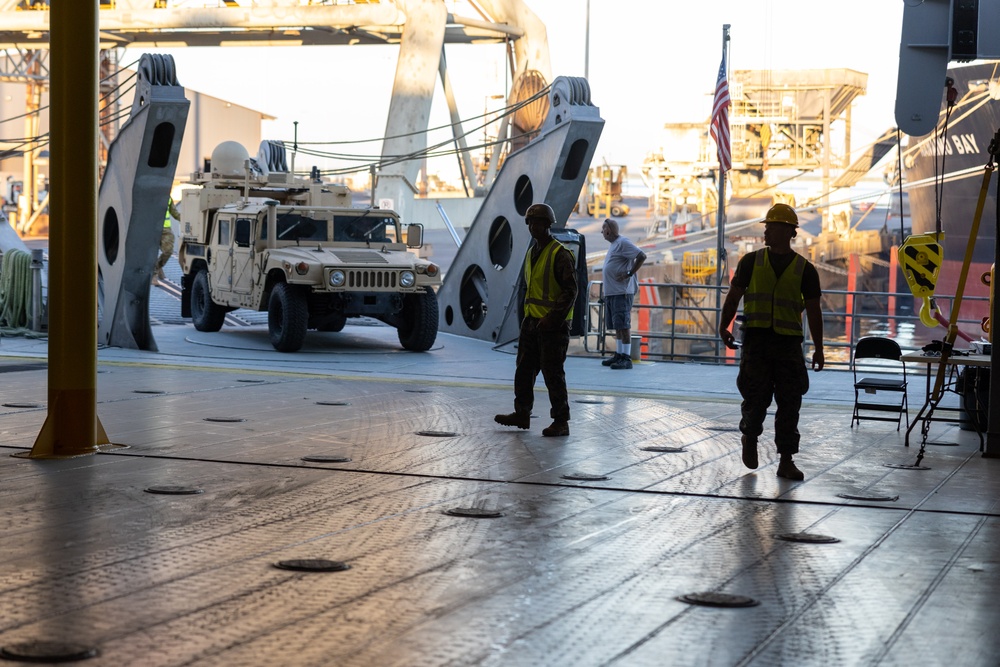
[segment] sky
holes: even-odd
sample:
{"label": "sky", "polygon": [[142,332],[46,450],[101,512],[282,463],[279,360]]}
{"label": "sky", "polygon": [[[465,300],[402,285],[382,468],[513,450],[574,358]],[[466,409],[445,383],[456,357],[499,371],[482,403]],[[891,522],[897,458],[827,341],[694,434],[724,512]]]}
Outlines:
{"label": "sky", "polygon": [[[851,147],[858,151],[895,123],[893,111],[904,0],[703,0],[694,3],[675,0],[590,0],[589,64],[587,56],[587,0],[524,0],[547,27],[553,75],[582,76],[587,70],[594,102],[606,124],[594,160],[626,165],[637,174],[646,155],[663,147],[663,123],[707,121],[722,51],[723,23],[730,24],[730,69],[770,69],[849,68],[868,74],[867,94],[855,101]],[[278,117],[264,124],[262,138],[292,139],[293,121],[298,121],[298,140],[336,142],[383,137],[398,50],[392,46],[191,48],[166,51],[174,55],[180,84]],[[445,50],[461,116],[469,119],[501,104],[490,97],[505,94],[504,48],[494,45],[449,45]],[[448,124],[448,110],[439,83],[431,114],[431,127]],[[458,171],[455,157],[434,160],[428,169],[449,178]],[[340,152],[378,155],[379,143],[331,147]],[[476,15],[461,2],[454,2],[455,12],[471,18]],[[128,52],[123,63],[139,57],[138,52]]]}

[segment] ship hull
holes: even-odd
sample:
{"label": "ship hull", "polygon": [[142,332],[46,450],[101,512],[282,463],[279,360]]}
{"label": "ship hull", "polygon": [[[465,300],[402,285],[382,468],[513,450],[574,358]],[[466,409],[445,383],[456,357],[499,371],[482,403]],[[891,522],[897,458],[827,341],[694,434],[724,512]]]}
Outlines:
{"label": "ship hull", "polygon": [[[985,167],[989,160],[989,144],[1000,127],[1000,101],[990,96],[988,91],[1000,92],[1000,62],[987,62],[950,68],[947,75],[954,79],[959,99],[950,119],[946,138],[932,136],[910,139],[911,147],[916,142],[924,142],[904,163],[914,235],[944,231],[944,259],[934,293],[941,296],[956,294],[983,181]],[[995,175],[986,197],[963,295],[989,297],[989,288],[981,280],[981,275],[989,270],[994,261],[996,241],[996,179]],[[961,319],[979,320],[989,314],[988,302],[968,301],[962,305]],[[935,188],[935,173],[948,175],[947,181]],[[937,189],[941,195],[940,226],[937,220]],[[951,315],[942,306],[945,316]]]}

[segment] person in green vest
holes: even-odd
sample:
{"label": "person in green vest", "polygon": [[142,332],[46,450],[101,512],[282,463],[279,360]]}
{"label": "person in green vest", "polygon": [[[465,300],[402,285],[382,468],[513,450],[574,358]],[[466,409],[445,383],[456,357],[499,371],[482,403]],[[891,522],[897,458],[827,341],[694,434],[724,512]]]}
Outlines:
{"label": "person in green vest", "polygon": [[564,366],[568,348],[572,315],[578,289],[575,263],[572,253],[552,237],[550,228],[555,222],[554,211],[546,204],[533,204],[526,211],[525,220],[533,241],[526,254],[524,265],[525,294],[523,319],[520,327],[514,379],[514,413],[495,415],[495,421],[502,425],[528,429],[534,400],[534,385],[540,371],[550,397],[552,424],[541,431],[543,436],[568,436],[570,413]]}
{"label": "person in green vest", "polygon": [[175,218],[179,219],[180,215],[171,196],[168,200],[168,205],[165,213],[160,243],[160,254],[154,266],[152,278],[152,284],[158,285],[160,281],[165,279],[163,268],[169,260],[173,253],[175,241],[172,226],[171,218]]}
{"label": "person in green vest", "polygon": [[803,394],[808,391],[809,383],[802,347],[804,341],[802,315],[805,310],[813,346],[812,367],[817,372],[824,368],[823,321],[820,303],[821,291],[818,273],[814,266],[791,249],[791,240],[797,235],[798,219],[793,208],[785,204],[774,204],[765,215],[764,248],[747,254],[738,263],[721,314],[718,334],[725,345],[733,350],[741,346],[729,329],[742,298],[744,306],[745,328],[737,385],[742,397],[740,429],[742,436],[742,460],[750,470],[758,467],[758,439],[763,431],[763,423],[773,397],[776,407],[774,422],[775,441],[779,455],[778,476],[789,480],[803,480],[805,475],[794,464],[793,457],[799,450],[800,435],[797,427]]}

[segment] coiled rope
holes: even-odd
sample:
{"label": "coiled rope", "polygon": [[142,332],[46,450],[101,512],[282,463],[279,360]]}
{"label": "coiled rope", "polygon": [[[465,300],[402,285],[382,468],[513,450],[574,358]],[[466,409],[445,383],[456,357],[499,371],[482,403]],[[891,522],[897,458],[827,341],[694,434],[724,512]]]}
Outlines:
{"label": "coiled rope", "polygon": [[11,249],[3,254],[0,264],[0,329],[7,335],[37,333],[30,331],[30,307],[32,290],[31,253],[15,249]]}

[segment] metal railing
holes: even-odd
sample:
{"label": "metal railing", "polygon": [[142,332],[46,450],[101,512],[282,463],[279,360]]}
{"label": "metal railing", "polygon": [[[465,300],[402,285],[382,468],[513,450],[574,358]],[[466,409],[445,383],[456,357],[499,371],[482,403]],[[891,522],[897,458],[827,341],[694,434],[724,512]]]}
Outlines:
{"label": "metal railing", "polygon": [[[634,345],[639,337],[643,359],[729,364],[738,363],[739,353],[724,346],[717,335],[719,316],[728,286],[642,282],[639,290],[646,289],[660,298],[644,299],[637,295],[633,307],[631,333]],[[908,293],[835,290],[823,291],[824,346],[827,367],[849,369],[851,352],[859,338],[869,335],[881,335],[895,338],[905,351],[917,350],[932,339],[943,339],[946,333],[944,328],[929,329],[922,324],[913,306],[914,297]],[[611,336],[604,316],[603,283],[599,280],[588,283],[587,329],[582,341],[585,351],[603,353]],[[957,323],[959,329],[976,339],[982,335],[981,320],[961,316]],[[949,313],[955,297],[950,295],[936,295],[936,302],[944,314]],[[962,303],[989,304],[989,297],[965,295]],[[804,353],[810,357],[814,345],[805,325]],[[890,314],[890,303],[895,306]]]}

